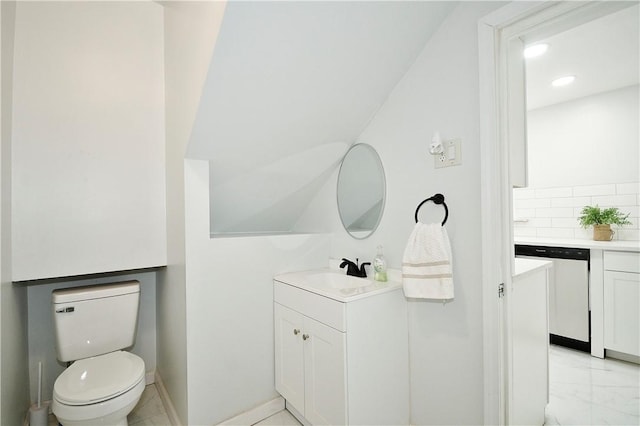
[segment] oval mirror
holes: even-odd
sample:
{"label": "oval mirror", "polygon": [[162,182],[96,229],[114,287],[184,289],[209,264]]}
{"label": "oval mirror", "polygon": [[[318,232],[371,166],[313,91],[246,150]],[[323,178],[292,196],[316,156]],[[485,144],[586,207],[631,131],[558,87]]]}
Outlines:
{"label": "oval mirror", "polygon": [[340,218],[345,229],[351,236],[357,239],[364,239],[371,235],[376,229],[381,219],[385,202],[386,185],[384,172],[381,160],[374,148],[366,144],[355,144],[348,151],[342,160],[337,183],[337,201]]}

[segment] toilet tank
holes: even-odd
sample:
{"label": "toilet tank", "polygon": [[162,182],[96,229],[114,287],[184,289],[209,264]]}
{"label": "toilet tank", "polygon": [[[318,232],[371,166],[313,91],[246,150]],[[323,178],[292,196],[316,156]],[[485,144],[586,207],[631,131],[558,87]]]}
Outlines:
{"label": "toilet tank", "polygon": [[130,347],[134,343],[137,323],[140,291],[139,281],[127,281],[117,283],[61,289],[53,290],[52,295],[52,308],[56,343],[57,357],[60,361],[71,361],[103,354]]}

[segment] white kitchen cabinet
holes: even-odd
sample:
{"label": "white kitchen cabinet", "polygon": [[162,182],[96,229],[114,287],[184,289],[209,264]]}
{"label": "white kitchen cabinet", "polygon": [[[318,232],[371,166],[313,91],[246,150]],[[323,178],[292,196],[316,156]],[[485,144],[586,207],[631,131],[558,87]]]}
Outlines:
{"label": "white kitchen cabinet", "polygon": [[274,281],[275,373],[275,388],[287,401],[287,408],[308,423],[314,425],[324,424],[341,425],[409,424],[408,336],[406,303],[401,288],[348,302],[342,302],[278,281]]}
{"label": "white kitchen cabinet", "polygon": [[515,263],[516,269],[513,279],[511,307],[512,313],[511,347],[509,407],[508,409],[509,423],[515,425],[534,424],[543,425],[545,418],[545,410],[548,400],[549,383],[548,374],[548,362],[549,340],[547,294],[550,270],[552,262],[546,260],[527,258],[517,258]]}
{"label": "white kitchen cabinet", "polygon": [[604,252],[604,343],[605,349],[614,351],[629,355],[640,356],[640,254],[627,252]]}

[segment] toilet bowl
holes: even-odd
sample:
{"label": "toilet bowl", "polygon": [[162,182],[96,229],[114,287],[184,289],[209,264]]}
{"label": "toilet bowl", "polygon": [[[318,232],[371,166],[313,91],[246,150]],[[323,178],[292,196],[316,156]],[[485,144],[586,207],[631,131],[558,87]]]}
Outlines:
{"label": "toilet bowl", "polygon": [[127,425],[127,416],[138,402],[145,386],[145,370],[143,360],[134,354],[122,351],[118,351],[106,354],[76,361],[59,376],[54,385],[54,393],[52,405],[52,410],[60,423],[64,426],[87,426],[98,425],[123,426]]}
{"label": "toilet bowl", "polygon": [[61,289],[52,291],[52,310],[56,340],[57,358],[63,362],[74,362],[55,380],[52,405],[52,411],[63,426],[90,426],[94,425],[127,426],[127,416],[138,402],[145,387],[145,364],[141,358],[124,350],[134,346],[140,294],[140,286],[137,280],[117,283]]}

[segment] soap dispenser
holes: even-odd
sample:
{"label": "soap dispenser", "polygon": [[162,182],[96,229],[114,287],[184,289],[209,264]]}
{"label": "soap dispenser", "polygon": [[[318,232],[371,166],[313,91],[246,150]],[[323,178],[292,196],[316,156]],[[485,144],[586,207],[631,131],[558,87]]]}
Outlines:
{"label": "soap dispenser", "polygon": [[386,261],[383,254],[383,246],[381,245],[377,247],[377,254],[373,260],[374,278],[375,281],[383,282],[387,282],[387,268]]}

